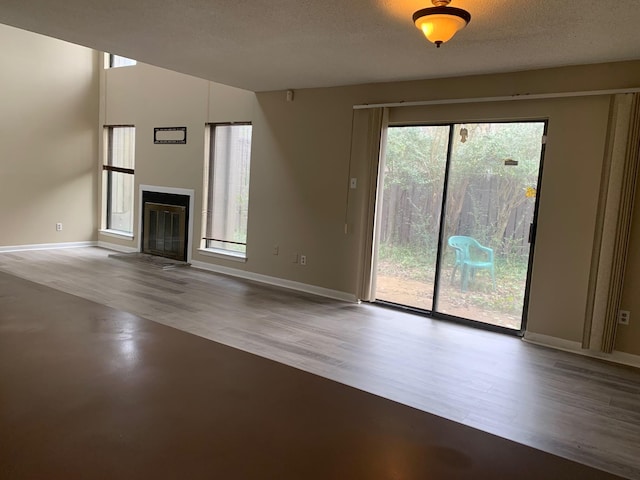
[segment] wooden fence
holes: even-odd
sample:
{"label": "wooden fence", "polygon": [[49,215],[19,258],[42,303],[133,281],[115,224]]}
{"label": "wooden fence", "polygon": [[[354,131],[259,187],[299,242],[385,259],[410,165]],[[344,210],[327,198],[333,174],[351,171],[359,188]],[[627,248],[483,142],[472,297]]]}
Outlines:
{"label": "wooden fence", "polygon": [[[484,244],[493,248],[497,255],[510,256],[527,256],[529,249],[528,237],[535,206],[535,196],[531,196],[532,187],[518,183],[512,178],[496,175],[460,177],[450,184],[448,191],[447,210],[445,224],[445,239],[452,235],[465,235],[474,237]],[[435,251],[439,232],[442,201],[442,187],[415,183],[407,185],[389,185],[384,190],[380,226],[381,242],[389,245],[412,246]]]}

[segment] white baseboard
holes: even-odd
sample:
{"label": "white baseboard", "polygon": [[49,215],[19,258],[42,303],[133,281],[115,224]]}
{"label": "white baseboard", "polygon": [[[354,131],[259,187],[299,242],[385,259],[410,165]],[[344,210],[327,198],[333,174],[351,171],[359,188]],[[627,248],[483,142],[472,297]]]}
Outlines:
{"label": "white baseboard", "polygon": [[529,332],[525,332],[523,340],[529,343],[552,348],[590,357],[606,360],[612,362],[635,367],[640,368],[640,356],[618,351],[609,354],[592,350],[583,349],[580,342],[571,341],[547,335]]}
{"label": "white baseboard", "polygon": [[262,283],[294,290],[334,299],[354,303],[358,302],[356,296],[343,292],[279,278],[227,267],[222,266],[199,261],[192,261],[191,265],[196,268],[237,277]]}
{"label": "white baseboard", "polygon": [[547,335],[525,331],[523,340],[529,343],[554,348],[560,350],[578,353],[582,352],[581,343]]}
{"label": "white baseboard", "polygon": [[122,253],[133,253],[138,252],[137,247],[132,247],[120,245],[100,240],[97,242],[97,246],[106,249],[111,250]]}
{"label": "white baseboard", "polygon": [[4,253],[25,251],[46,250],[59,249],[74,248],[96,246],[98,242],[92,241],[85,241],[81,242],[70,242],[56,243],[34,244],[27,245],[5,246],[0,246],[0,253]]}

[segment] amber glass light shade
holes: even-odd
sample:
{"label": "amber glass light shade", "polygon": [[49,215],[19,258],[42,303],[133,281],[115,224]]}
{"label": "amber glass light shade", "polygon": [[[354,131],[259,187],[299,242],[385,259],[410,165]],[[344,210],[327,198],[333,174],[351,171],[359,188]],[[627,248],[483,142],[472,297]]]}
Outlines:
{"label": "amber glass light shade", "polygon": [[437,47],[451,39],[454,35],[468,24],[471,18],[470,14],[464,10],[456,7],[439,7],[425,8],[414,13],[413,18],[416,27],[420,29],[428,40],[437,45]]}

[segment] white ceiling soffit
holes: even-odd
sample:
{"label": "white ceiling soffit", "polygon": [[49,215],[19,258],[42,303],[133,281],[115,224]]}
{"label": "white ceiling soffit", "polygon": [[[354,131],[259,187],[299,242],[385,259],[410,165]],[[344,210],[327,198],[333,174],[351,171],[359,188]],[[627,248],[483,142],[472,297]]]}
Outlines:
{"label": "white ceiling soffit", "polygon": [[566,65],[640,59],[640,0],[591,0],[569,1],[547,0],[453,0],[451,6],[467,9],[473,15],[470,25],[439,49],[428,42],[412,23],[411,16],[414,11],[432,5],[429,0],[272,0],[262,2],[241,0],[1,0],[0,5],[0,22],[104,51],[120,54],[147,63],[253,91],[260,91],[394,81],[511,71]]}

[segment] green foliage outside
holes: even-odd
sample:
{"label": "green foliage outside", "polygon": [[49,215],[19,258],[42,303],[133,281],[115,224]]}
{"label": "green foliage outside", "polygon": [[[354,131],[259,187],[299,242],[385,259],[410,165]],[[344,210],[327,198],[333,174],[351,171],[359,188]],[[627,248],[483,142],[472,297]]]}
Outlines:
{"label": "green foliage outside", "polygon": [[[450,235],[467,235],[492,248],[495,254],[497,289],[493,291],[489,277],[481,271],[464,296],[478,307],[512,314],[521,312],[528,257],[528,229],[534,209],[543,127],[542,122],[457,125],[453,127],[451,161],[448,183],[444,237],[443,279],[450,279],[453,254],[445,244]],[[434,279],[449,131],[448,126],[390,128],[388,132],[384,174],[384,186],[380,229],[379,274],[432,283]],[[465,127],[469,133],[465,142],[461,142],[460,129]],[[505,166],[505,160],[518,161],[517,166]]]}

